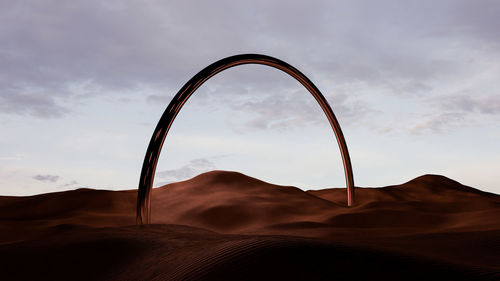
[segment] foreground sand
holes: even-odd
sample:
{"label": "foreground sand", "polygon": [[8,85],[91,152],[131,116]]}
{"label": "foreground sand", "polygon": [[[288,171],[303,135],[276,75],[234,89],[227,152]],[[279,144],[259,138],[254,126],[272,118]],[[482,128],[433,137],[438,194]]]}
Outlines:
{"label": "foreground sand", "polygon": [[233,172],[213,171],[186,181],[172,184],[153,190],[152,226],[135,226],[136,191],[102,191],[86,189],[26,197],[0,197],[0,254],[1,280],[500,280],[500,196],[470,188],[442,176],[425,175],[402,185],[379,188],[357,188],[355,207],[345,208],[345,189],[329,189],[305,192],[297,188],[273,185]]}

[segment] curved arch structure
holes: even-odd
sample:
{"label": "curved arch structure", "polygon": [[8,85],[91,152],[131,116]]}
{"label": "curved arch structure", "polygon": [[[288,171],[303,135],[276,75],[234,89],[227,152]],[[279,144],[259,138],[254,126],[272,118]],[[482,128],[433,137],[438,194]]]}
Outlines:
{"label": "curved arch structure", "polygon": [[339,124],[332,110],[327,101],[316,86],[301,72],[287,63],[278,59],[268,56],[257,54],[242,54],[225,58],[215,62],[203,69],[193,77],[183,86],[172,100],[161,117],[158,123],[148,146],[142,168],[138,190],[137,207],[137,215],[136,220],[137,224],[149,224],[151,217],[151,195],[153,182],[157,164],[163,143],[168,132],[175,118],[182,107],[192,94],[207,80],[218,73],[224,70],[238,65],[249,64],[260,64],[270,66],[283,71],[290,75],[300,82],[314,97],[321,107],[326,115],[335,134],[342,156],[345,174],[347,190],[347,198],[348,206],[352,205],[354,201],[354,183],[351,163],[346,143]]}

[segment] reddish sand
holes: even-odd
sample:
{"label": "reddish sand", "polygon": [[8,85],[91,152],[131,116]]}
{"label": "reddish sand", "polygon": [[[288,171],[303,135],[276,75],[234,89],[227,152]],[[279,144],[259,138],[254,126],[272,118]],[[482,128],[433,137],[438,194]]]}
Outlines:
{"label": "reddish sand", "polygon": [[154,189],[152,201],[152,226],[135,226],[136,191],[104,191],[85,189],[25,197],[0,197],[0,280],[304,280],[500,280],[500,196],[468,187],[442,176],[426,175],[401,185],[378,188],[356,188],[356,205],[347,209],[345,188],[305,191],[293,187],[273,185],[235,172],[213,171],[191,179]]}

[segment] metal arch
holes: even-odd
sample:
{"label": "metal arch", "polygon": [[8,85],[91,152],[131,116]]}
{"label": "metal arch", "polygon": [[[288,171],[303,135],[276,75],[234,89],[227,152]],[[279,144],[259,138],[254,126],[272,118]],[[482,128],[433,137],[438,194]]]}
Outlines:
{"label": "metal arch", "polygon": [[283,61],[269,56],[257,54],[241,54],[222,59],[211,64],[202,70],[193,77],[183,86],[172,100],[161,117],[151,138],[144,160],[142,168],[138,190],[136,224],[149,224],[151,219],[151,192],[156,168],[160,153],[166,136],[175,118],[182,107],[189,98],[203,83],[216,74],[224,70],[238,65],[247,64],[260,64],[270,66],[281,70],[292,76],[298,81],[312,94],[323,110],[327,117],[335,134],[341,153],[343,161],[347,190],[347,198],[348,206],[352,206],[354,202],[354,183],[351,163],[346,143],[339,124],[332,110],[327,101],[316,86],[302,73],[294,67]]}

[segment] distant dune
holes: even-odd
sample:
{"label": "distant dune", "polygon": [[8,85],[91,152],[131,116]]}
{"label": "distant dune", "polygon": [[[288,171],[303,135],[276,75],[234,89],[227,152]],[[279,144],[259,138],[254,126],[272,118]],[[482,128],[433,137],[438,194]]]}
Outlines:
{"label": "distant dune", "polygon": [[152,200],[152,226],[135,226],[136,191],[108,191],[84,189],[24,197],[0,197],[0,263],[4,280],[278,280],[500,280],[500,196],[475,189],[439,175],[424,175],[403,184],[378,188],[356,188],[354,207],[346,207],[346,188],[303,191],[295,187],[274,185],[236,172],[214,171],[183,181],[154,189]]}

